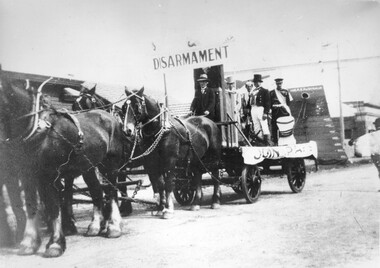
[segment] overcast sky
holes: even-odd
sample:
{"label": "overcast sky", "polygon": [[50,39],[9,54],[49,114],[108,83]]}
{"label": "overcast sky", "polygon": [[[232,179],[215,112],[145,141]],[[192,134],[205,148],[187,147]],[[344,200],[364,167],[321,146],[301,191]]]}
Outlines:
{"label": "overcast sky", "polygon": [[92,0],[36,0],[32,1],[0,0],[0,62],[5,70],[52,75],[88,80],[127,84],[148,80],[153,77],[152,71],[153,43],[156,48],[156,53],[167,51],[174,52],[187,50],[188,40],[202,47],[219,45],[229,39],[233,58],[225,67],[226,71],[276,66],[312,62],[336,58],[336,51],[323,49],[324,44],[339,45],[341,59],[380,56],[380,1],[348,0],[238,0],[193,0],[189,1],[169,0],[110,1]]}

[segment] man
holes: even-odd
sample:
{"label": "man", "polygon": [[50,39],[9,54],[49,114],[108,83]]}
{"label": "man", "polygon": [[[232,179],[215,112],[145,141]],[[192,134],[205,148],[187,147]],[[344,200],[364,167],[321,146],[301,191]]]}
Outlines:
{"label": "man", "polygon": [[253,131],[255,136],[263,138],[266,145],[271,145],[270,134],[268,122],[268,115],[270,111],[270,98],[269,91],[261,86],[262,82],[262,76],[259,74],[255,74],[252,81],[255,88],[246,95],[242,101],[243,103],[243,109],[250,112],[251,117],[253,125]]}
{"label": "man", "polygon": [[251,112],[251,105],[250,100],[253,87],[253,82],[249,80],[245,83],[246,92],[242,93],[241,100],[241,109],[240,111],[241,123],[243,131],[246,137],[249,137],[249,134],[252,123],[251,115],[250,110]]}
{"label": "man", "polygon": [[376,130],[380,130],[380,117],[378,118],[374,121],[374,125]]}
{"label": "man", "polygon": [[270,92],[270,96],[272,107],[272,135],[274,143],[277,144],[278,142],[278,132],[277,119],[281,117],[288,116],[292,115],[291,114],[289,106],[291,101],[293,100],[290,94],[286,89],[282,88],[283,80],[282,78],[276,78],[275,81],[276,85],[276,89],[275,89]]}
{"label": "man", "polygon": [[[236,82],[233,76],[228,76],[225,80],[227,87],[225,90],[225,94],[226,108],[225,110],[229,117],[228,121],[229,120],[231,120],[239,123],[240,121],[241,100],[240,93],[237,91],[236,86]],[[239,138],[243,138],[239,136],[239,132],[237,128],[241,125],[239,124],[235,125],[229,125],[227,128],[230,134],[229,141],[231,146],[238,146]]]}
{"label": "man", "polygon": [[215,115],[215,94],[212,89],[209,88],[208,85],[209,80],[207,75],[202,73],[197,81],[200,85],[200,90],[196,92],[190,108],[192,114],[198,116],[205,116],[210,119],[214,121]]}

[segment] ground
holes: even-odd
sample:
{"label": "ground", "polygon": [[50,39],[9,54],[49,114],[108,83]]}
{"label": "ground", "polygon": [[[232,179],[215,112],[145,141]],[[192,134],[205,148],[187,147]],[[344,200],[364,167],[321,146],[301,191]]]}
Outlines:
{"label": "ground", "polygon": [[[134,204],[134,214],[124,218],[123,237],[116,239],[108,239],[101,237],[88,238],[83,236],[90,221],[91,206],[82,204],[74,207],[80,234],[67,238],[67,249],[63,256],[56,259],[46,259],[42,257],[46,238],[37,255],[24,257],[16,256],[16,249],[0,249],[0,262],[3,267],[125,267],[356,267],[379,267],[379,238],[380,184],[375,167],[369,164],[320,171],[308,174],[305,188],[300,194],[292,194],[285,177],[264,178],[262,185],[262,194],[255,204],[246,204],[245,200],[227,187],[222,186],[223,196],[223,205],[218,211],[209,209],[212,187],[205,188],[204,203],[200,211],[194,212],[185,207],[176,206],[175,218],[168,220],[164,220],[152,215],[145,205]],[[138,193],[137,197],[144,198],[151,196],[151,188]]]}

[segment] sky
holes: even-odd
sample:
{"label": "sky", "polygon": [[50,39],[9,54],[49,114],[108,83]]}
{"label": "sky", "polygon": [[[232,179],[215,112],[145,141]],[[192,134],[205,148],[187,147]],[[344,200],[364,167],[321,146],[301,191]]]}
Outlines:
{"label": "sky", "polygon": [[[146,85],[151,88],[162,90],[163,86],[162,74],[153,70],[152,58],[158,54],[181,52],[189,49],[188,42],[194,43],[200,47],[213,47],[227,42],[231,49],[231,60],[224,65],[225,71],[234,72],[240,70],[255,69],[296,64],[314,63],[320,61],[336,60],[338,43],[340,59],[375,57],[375,65],[364,66],[366,72],[375,72],[379,65],[376,57],[380,56],[380,0],[254,0],[193,0],[189,1],[171,0],[110,1],[96,0],[37,0],[31,1],[9,0],[0,0],[0,62],[5,70],[49,75],[101,82],[128,85]],[[192,70],[179,70],[167,74],[167,85],[170,94],[181,94],[178,85],[184,84],[187,92],[191,92]],[[372,96],[374,88],[380,83],[379,76],[368,74],[375,79],[369,87],[367,96]],[[347,77],[355,76],[356,70],[351,70]],[[357,87],[362,86],[365,76],[358,83]]]}

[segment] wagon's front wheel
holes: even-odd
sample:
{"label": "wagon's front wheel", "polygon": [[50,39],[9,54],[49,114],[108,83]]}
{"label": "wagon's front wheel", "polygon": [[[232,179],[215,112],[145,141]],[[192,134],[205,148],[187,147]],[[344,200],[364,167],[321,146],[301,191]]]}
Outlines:
{"label": "wagon's front wheel", "polygon": [[173,192],[176,200],[180,205],[184,206],[191,205],[195,198],[196,191],[195,190],[192,186],[191,184],[191,180],[189,179],[177,179],[175,181],[175,185],[174,190]]}
{"label": "wagon's front wheel", "polygon": [[305,185],[306,177],[306,172],[305,163],[304,159],[300,158],[294,158],[296,159],[291,159],[287,161],[286,168],[286,172],[288,180],[289,185],[291,189],[294,193],[298,193],[301,192]]}
{"label": "wagon's front wheel", "polygon": [[245,165],[242,172],[241,181],[241,186],[243,194],[248,204],[257,201],[261,192],[261,181],[262,181],[258,167],[255,165]]}

